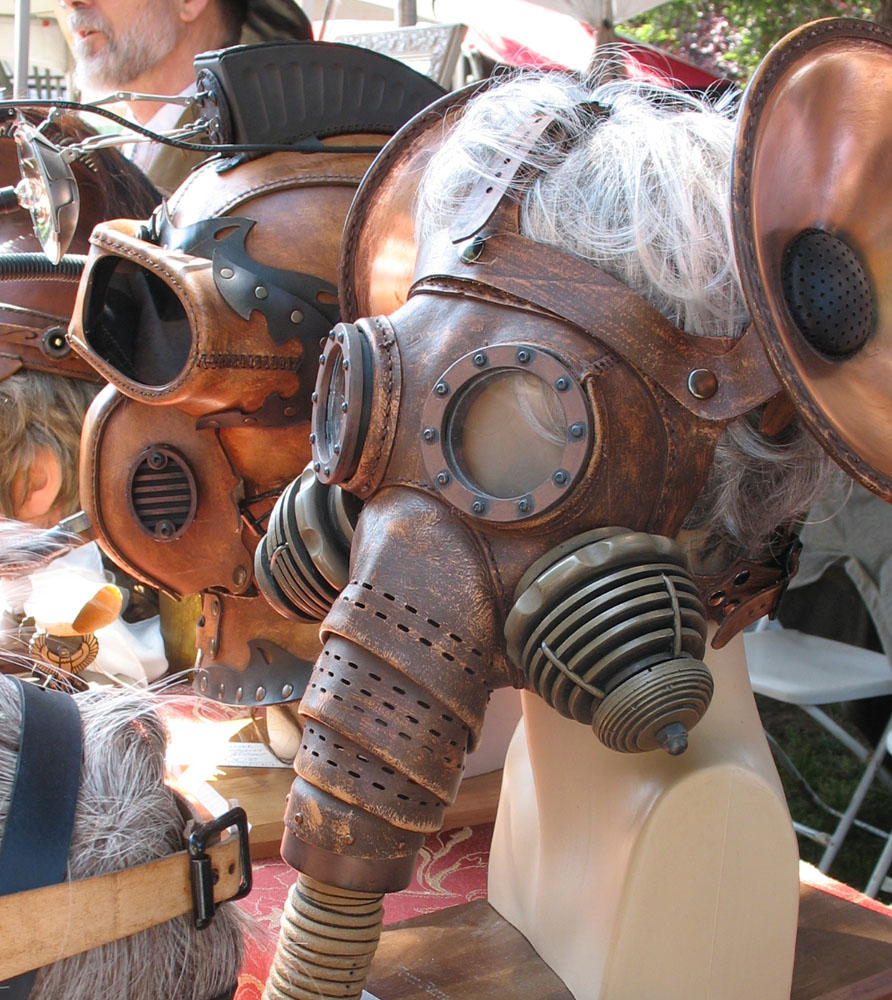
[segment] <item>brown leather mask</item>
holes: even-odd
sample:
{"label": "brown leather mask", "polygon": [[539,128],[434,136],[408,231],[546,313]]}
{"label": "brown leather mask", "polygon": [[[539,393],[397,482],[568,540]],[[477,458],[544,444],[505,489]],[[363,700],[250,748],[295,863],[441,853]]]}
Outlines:
{"label": "brown leather mask", "polygon": [[[257,594],[253,555],[277,496],[309,461],[308,422],[320,344],[339,317],[336,283],[340,232],[355,190],[383,139],[384,124],[370,122],[367,135],[358,123],[376,114],[367,106],[381,80],[363,77],[370,54],[340,46],[348,69],[353,51],[358,61],[349,87],[332,95],[325,89],[341,78],[324,76],[306,107],[320,112],[339,99],[323,152],[279,152],[253,159],[205,163],[189,177],[148,224],[123,220],[96,227],[70,333],[73,348],[113,384],[91,408],[82,444],[83,503],[103,551],[138,578],[175,596],[203,594],[195,685],[199,692],[230,703],[262,704],[299,698],[319,646],[318,627],[324,607],[294,627]],[[403,94],[405,116],[421,109],[437,86],[397,63],[384,59],[392,86]]]}
{"label": "brown leather mask", "polygon": [[[363,497],[350,564],[350,579],[322,625],[324,647],[301,705],[306,724],[286,820],[283,856],[305,875],[354,890],[390,891],[406,884],[422,836],[436,829],[459,784],[465,752],[476,744],[490,690],[509,683],[529,687],[565,715],[592,725],[602,742],[621,751],[684,750],[688,733],[708,707],[713,682],[703,662],[707,606],[730,625],[723,638],[769,608],[777,586],[738,566],[728,582],[748,599],[744,615],[716,580],[695,581],[674,538],[704,485],[719,434],[729,421],[778,396],[788,366],[785,339],[795,340],[794,358],[821,354],[824,377],[834,364],[794,316],[794,298],[774,301],[776,329],[753,307],[756,325],[735,341],[684,335],[632,291],[583,260],[520,236],[517,205],[504,196],[519,165],[501,160],[487,170],[451,231],[420,245],[409,300],[390,314],[335,327],[322,354],[313,419],[313,459],[319,478]],[[385,260],[391,232],[380,227],[407,198],[405,185],[463,102],[455,97],[400,132],[366,177],[345,230],[346,313],[400,292],[367,284],[371,275],[392,273]],[[779,59],[794,108],[809,107],[808,74],[822,71],[817,51],[834,32],[819,28],[768,62],[743,114],[736,167],[739,179],[754,159],[766,169],[777,149],[761,150],[751,133],[780,113],[770,91]],[[863,30],[881,61],[892,91],[891,35]],[[849,463],[878,485],[886,471],[873,454]],[[817,198],[811,214],[795,213],[796,234],[819,227],[823,207]],[[739,203],[735,215],[738,244],[753,240]],[[868,343],[883,351],[882,325],[850,351]],[[796,264],[819,282],[819,267],[800,254]],[[794,402],[822,421],[812,400],[794,393]],[[551,122],[530,122],[531,148]],[[749,185],[758,204],[763,178],[747,174]],[[764,287],[758,273],[747,274],[747,287]]]}

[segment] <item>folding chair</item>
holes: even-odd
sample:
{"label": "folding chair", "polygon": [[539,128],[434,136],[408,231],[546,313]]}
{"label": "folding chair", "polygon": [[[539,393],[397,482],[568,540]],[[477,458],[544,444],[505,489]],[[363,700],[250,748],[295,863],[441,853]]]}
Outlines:
{"label": "folding chair", "polygon": [[[830,836],[795,823],[796,830],[826,845],[818,867],[827,872],[852,826],[856,824],[886,839],[890,835],[855,819],[872,782],[878,777],[892,790],[892,780],[882,767],[888,747],[892,753],[892,716],[888,719],[876,746],[864,747],[822,710],[821,705],[892,695],[892,508],[861,487],[854,486],[848,500],[831,499],[813,508],[802,534],[804,545],[802,565],[793,587],[815,582],[831,565],[841,565],[865,604],[884,652],[876,652],[846,643],[810,635],[765,621],[743,636],[751,681],[755,693],[801,708],[866,765],[857,786]],[[867,892],[875,895],[892,860],[892,843],[888,843],[868,885]]]}

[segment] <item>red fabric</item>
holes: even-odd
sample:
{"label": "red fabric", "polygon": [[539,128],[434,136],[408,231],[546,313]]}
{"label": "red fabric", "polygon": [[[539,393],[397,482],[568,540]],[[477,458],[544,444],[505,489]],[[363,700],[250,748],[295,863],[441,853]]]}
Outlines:
{"label": "red fabric", "polygon": [[[427,838],[421,851],[413,882],[405,891],[386,895],[384,902],[384,925],[486,897],[487,868],[493,824],[486,824],[474,828],[468,827],[438,833]],[[274,956],[282,908],[295,878],[294,870],[277,858],[253,863],[254,883],[251,894],[238,904],[255,920],[256,934],[249,944],[235,1000],[260,1000],[268,971]]]}

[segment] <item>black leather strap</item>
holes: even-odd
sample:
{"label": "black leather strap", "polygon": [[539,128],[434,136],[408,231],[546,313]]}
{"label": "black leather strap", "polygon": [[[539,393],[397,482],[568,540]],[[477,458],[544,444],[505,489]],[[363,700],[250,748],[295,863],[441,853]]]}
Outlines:
{"label": "black leather strap", "polygon": [[[22,719],[19,754],[6,825],[0,845],[0,896],[60,883],[65,879],[79,789],[82,758],[82,736],[80,716],[74,699],[67,694],[42,689],[14,678],[21,691]],[[0,999],[5,1000],[24,1000],[30,992],[36,972],[31,972],[0,984]]]}

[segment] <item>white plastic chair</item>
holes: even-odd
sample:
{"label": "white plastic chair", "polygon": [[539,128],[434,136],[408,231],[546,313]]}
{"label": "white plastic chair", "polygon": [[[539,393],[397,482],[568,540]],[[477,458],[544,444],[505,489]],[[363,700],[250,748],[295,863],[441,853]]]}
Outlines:
{"label": "white plastic chair", "polygon": [[[798,706],[852,752],[865,766],[862,776],[835,828],[829,836],[794,822],[797,831],[826,845],[818,866],[823,873],[828,871],[853,824],[866,795],[884,761],[888,739],[892,739],[892,716],[888,721],[881,737],[874,748],[865,748],[818,706],[892,694],[892,666],[885,655],[844,643],[770,625],[759,628],[743,635],[751,684],[755,692],[781,702]],[[886,868],[892,863],[892,846],[887,842],[889,857]],[[872,832],[885,837],[887,832],[865,827]]]}

